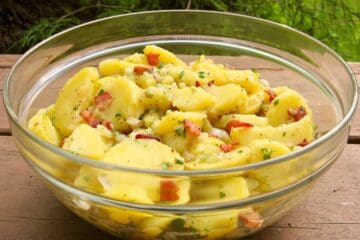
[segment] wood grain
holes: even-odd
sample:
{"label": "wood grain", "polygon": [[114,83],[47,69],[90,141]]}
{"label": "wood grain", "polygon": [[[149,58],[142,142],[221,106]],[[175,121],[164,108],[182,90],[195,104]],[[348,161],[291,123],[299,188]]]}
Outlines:
{"label": "wood grain", "polygon": [[[27,239],[46,240],[50,239],[55,240],[66,239],[73,240],[104,239],[116,239],[98,230],[74,215],[59,203],[47,188],[40,178],[24,161],[16,149],[11,136],[0,136],[0,190],[0,239],[8,240]],[[247,239],[252,240],[261,240],[316,239],[330,239],[334,240],[357,239],[360,235],[360,177],[358,173],[360,166],[359,152],[360,144],[348,144],[338,160],[327,173],[322,176],[311,193],[284,217],[278,222]]]}

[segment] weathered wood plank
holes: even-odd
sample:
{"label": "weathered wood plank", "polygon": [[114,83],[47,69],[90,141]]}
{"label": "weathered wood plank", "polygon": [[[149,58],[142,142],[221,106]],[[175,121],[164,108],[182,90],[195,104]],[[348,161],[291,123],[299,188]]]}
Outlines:
{"label": "weathered wood plank", "polygon": [[[0,239],[12,240],[19,239],[50,239],[55,240],[70,239],[116,239],[91,226],[71,213],[56,200],[39,177],[25,162],[15,148],[12,136],[0,136],[0,190],[0,230]],[[359,154],[360,149],[360,145],[347,145],[344,151],[338,160],[326,174],[320,178],[312,192],[284,217],[278,222],[249,238],[251,240],[260,240],[275,239],[279,240],[298,239],[332,239],[336,240],[351,239],[357,239],[360,234],[360,191],[358,187],[360,183],[360,176],[357,172],[360,168]]]}
{"label": "weathered wood plank", "polygon": [[8,68],[15,64],[15,63],[21,56],[22,55],[14,54],[0,54],[0,68]]}

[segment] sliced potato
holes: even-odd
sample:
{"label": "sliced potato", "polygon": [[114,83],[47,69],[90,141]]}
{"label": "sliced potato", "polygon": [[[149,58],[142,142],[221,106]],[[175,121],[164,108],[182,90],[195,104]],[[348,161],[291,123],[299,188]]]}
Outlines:
{"label": "sliced potato", "polygon": [[59,145],[61,141],[61,139],[60,135],[57,130],[54,126],[49,115],[49,112],[53,112],[54,110],[54,105],[52,105],[46,109],[41,109],[29,120],[28,124],[28,128],[34,133],[42,139],[50,143],[55,145]]}
{"label": "sliced potato", "polygon": [[82,117],[80,116],[80,112],[88,107],[93,101],[95,96],[94,86],[94,81],[98,79],[99,75],[96,68],[90,67],[86,67],[81,70],[68,80],[64,86],[61,90],[55,104],[55,114],[54,124],[55,126],[63,136],[69,136],[74,129],[82,122]]}
{"label": "sliced potato", "polygon": [[117,75],[119,74],[122,75],[125,73],[126,67],[130,65],[123,61],[119,59],[107,59],[100,62],[99,67],[99,71],[102,76],[106,76]]}
{"label": "sliced potato", "polygon": [[172,64],[176,66],[186,66],[186,65],[183,61],[176,57],[176,55],[169,51],[154,45],[147,45],[144,49],[143,51],[145,55],[147,55],[151,53],[154,54],[159,54],[159,59],[161,63],[168,64]]}
{"label": "sliced potato", "polygon": [[179,110],[184,111],[199,111],[208,109],[213,103],[213,99],[212,95],[207,92],[203,89],[198,87],[184,87],[186,88],[179,89],[175,89],[173,92],[173,104],[174,106],[179,108]]}
{"label": "sliced potato", "polygon": [[96,92],[104,91],[105,92],[109,92],[112,98],[112,103],[105,109],[94,112],[98,118],[103,119],[110,121],[114,124],[115,129],[122,130],[127,130],[129,127],[126,121],[127,118],[139,118],[140,116],[145,110],[143,103],[141,101],[143,94],[143,90],[137,86],[134,82],[127,79],[126,77],[120,76],[115,77],[111,76],[112,77],[107,77],[101,78],[96,81]]}
{"label": "sliced potato", "polygon": [[86,124],[82,124],[74,130],[70,136],[66,139],[62,148],[76,154],[94,159],[100,160],[104,157],[106,146],[102,139],[100,133],[95,129]]}
{"label": "sliced potato", "polygon": [[225,114],[234,112],[238,112],[242,113],[245,109],[245,105],[247,100],[247,95],[245,90],[239,86],[234,84],[229,84],[221,86],[211,86],[208,91],[213,95],[215,99],[213,107],[210,109],[209,113],[213,116],[219,116]]}

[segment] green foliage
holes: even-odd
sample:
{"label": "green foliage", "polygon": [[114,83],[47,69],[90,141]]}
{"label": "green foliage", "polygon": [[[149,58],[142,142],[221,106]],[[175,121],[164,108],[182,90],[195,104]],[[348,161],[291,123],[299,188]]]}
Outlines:
{"label": "green foliage", "polygon": [[25,32],[20,40],[13,45],[10,50],[14,52],[24,51],[38,42],[64,29],[85,21],[131,12],[150,10],[169,9],[184,9],[190,4],[190,9],[201,9],[236,12],[266,19],[288,25],[313,36],[328,45],[343,56],[347,61],[360,61],[360,7],[359,0],[191,0],[193,1],[185,0],[174,1],[168,0],[154,0],[150,1],[142,0],[105,0],[101,1],[89,0],[82,0],[77,3],[83,6],[79,9],[71,9],[63,16],[57,19],[56,18],[42,19]]}
{"label": "green foliage", "polygon": [[10,47],[9,51],[16,49],[21,51],[25,51],[29,48],[33,46],[37,43],[49,37],[54,34],[72,26],[74,26],[80,23],[79,19],[73,18],[58,19],[52,18],[49,18],[41,20],[33,26],[27,31],[24,34],[20,40]]}

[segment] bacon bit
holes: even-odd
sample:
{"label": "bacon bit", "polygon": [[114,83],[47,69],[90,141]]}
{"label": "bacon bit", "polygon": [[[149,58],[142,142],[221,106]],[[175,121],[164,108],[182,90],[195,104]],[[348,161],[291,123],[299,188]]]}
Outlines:
{"label": "bacon bit", "polygon": [[220,147],[221,150],[226,153],[231,151],[233,150],[235,146],[239,144],[238,142],[231,142],[233,143],[225,144],[221,144]]}
{"label": "bacon bit", "polygon": [[146,55],[148,63],[150,63],[148,64],[152,66],[156,66],[158,65],[160,61],[159,60],[159,54],[151,53],[150,53]]}
{"label": "bacon bit", "polygon": [[195,86],[197,87],[201,87],[201,85],[199,81],[195,81]]}
{"label": "bacon bit", "polygon": [[105,120],[103,123],[103,124],[108,130],[112,131],[114,128],[114,127],[111,121],[109,121]]}
{"label": "bacon bit", "polygon": [[95,118],[91,118],[89,122],[88,123],[91,127],[96,128],[97,126],[97,125],[101,124],[101,121],[100,120]]}
{"label": "bacon bit", "polygon": [[94,118],[92,112],[88,110],[82,110],[80,113],[81,116],[83,117],[84,121],[92,127],[94,128],[102,122],[98,119]]}
{"label": "bacon bit", "polygon": [[255,126],[254,125],[250,123],[241,121],[239,120],[230,120],[227,124],[225,129],[229,134],[232,128],[237,128],[241,127],[248,128]]}
{"label": "bacon bit", "polygon": [[160,138],[155,136],[143,134],[137,134],[135,137],[135,139],[150,139],[155,140],[160,142]]}
{"label": "bacon bit", "polygon": [[211,86],[215,84],[215,81],[213,80],[211,81],[209,81],[207,85],[210,87]]}
{"label": "bacon bit", "polygon": [[297,145],[297,146],[304,147],[308,145],[310,143],[307,141],[308,140],[304,138],[302,142],[298,144]]}
{"label": "bacon bit", "polygon": [[199,136],[201,132],[201,130],[197,125],[193,123],[189,120],[185,119],[184,122],[184,126],[187,132],[192,135],[197,136]]}
{"label": "bacon bit", "polygon": [[295,122],[299,121],[300,120],[305,116],[307,115],[306,109],[302,106],[301,106],[297,108],[289,108],[288,111],[287,110],[289,116],[294,118]]}
{"label": "bacon bit", "polygon": [[86,122],[90,122],[89,121],[92,117],[92,112],[88,110],[82,110],[80,113],[80,114]]}
{"label": "bacon bit", "polygon": [[266,89],[265,92],[269,97],[269,101],[270,103],[276,98],[277,94],[273,91],[270,89]]}
{"label": "bacon bit", "polygon": [[101,94],[95,97],[95,106],[100,110],[106,109],[112,102],[112,97],[110,93],[106,91]]}
{"label": "bacon bit", "polygon": [[67,138],[63,138],[60,142],[60,147],[64,147],[63,146],[65,142],[65,139]]}
{"label": "bacon bit", "polygon": [[164,181],[161,181],[160,184],[160,201],[175,201],[179,199],[178,190],[178,188],[174,181],[168,180]]}
{"label": "bacon bit", "polygon": [[245,226],[251,229],[254,229],[261,226],[263,221],[259,213],[252,210],[250,210],[239,214],[238,219],[243,222]]}
{"label": "bacon bit", "polygon": [[133,72],[137,74],[137,75],[141,75],[145,72],[150,72],[151,70],[151,68],[149,67],[139,66],[135,66],[133,70]]}

